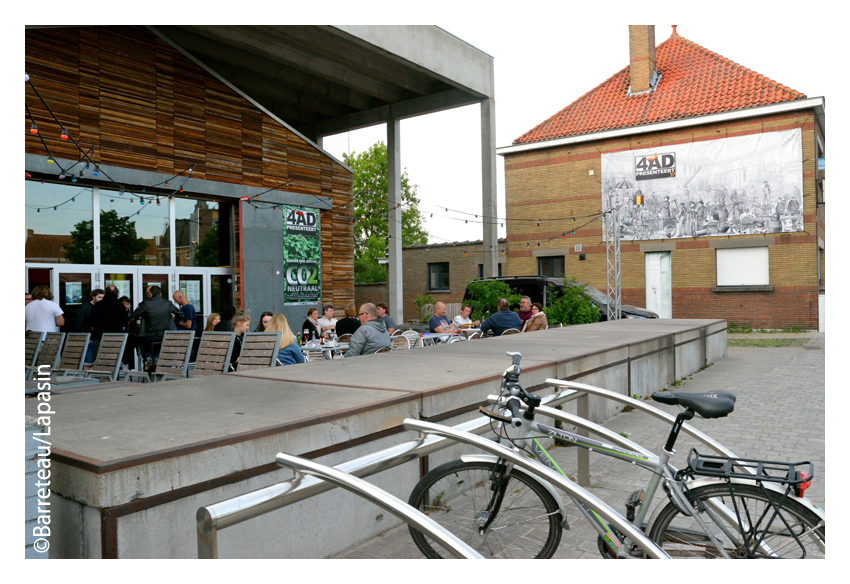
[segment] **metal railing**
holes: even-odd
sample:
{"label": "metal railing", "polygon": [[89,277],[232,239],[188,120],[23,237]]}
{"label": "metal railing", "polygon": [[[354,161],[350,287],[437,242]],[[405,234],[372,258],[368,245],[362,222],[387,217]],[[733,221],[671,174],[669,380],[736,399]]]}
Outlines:
{"label": "metal railing", "polygon": [[[204,507],[199,508],[196,514],[198,555],[200,559],[218,558],[218,531],[331,490],[336,486],[313,475],[299,480],[293,479],[279,483]],[[338,465],[332,468],[357,478],[364,478],[452,446],[456,442],[434,435],[406,442]],[[454,426],[454,430],[480,435],[490,430],[491,420],[485,416]],[[581,396],[579,392],[567,390],[543,399],[541,404],[554,407]]]}
{"label": "metal railing", "polygon": [[392,513],[410,525],[425,533],[458,559],[483,559],[483,557],[445,528],[418,510],[383,490],[363,480],[348,474],[310,460],[279,452],[275,461],[280,465],[296,470],[295,480],[301,480],[304,474],[316,477],[345,489],[371,502]]}

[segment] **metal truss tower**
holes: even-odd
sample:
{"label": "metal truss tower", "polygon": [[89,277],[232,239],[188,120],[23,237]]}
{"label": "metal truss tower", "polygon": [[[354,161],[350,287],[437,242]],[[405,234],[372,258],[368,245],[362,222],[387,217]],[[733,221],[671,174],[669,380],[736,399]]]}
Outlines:
{"label": "metal truss tower", "polygon": [[607,285],[607,320],[617,320],[621,318],[621,274],[620,251],[619,205],[604,214],[604,220],[606,247]]}

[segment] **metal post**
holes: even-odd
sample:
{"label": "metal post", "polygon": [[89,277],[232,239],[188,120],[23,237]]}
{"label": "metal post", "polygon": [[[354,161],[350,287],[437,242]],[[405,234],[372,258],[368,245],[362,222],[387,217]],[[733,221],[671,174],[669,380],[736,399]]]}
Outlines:
{"label": "metal post", "polygon": [[620,249],[619,207],[615,206],[604,213],[606,244],[606,264],[607,268],[606,275],[608,299],[607,304],[607,320],[618,320],[621,316],[621,292]]}
{"label": "metal post", "polygon": [[[590,487],[589,451],[583,448],[579,448],[577,455],[578,472],[578,484],[583,487]],[[586,393],[577,398],[577,413],[578,417],[589,420],[589,397]],[[589,437],[589,432],[584,428],[578,428],[578,434],[585,437]]]}
{"label": "metal post", "polygon": [[482,199],[483,253],[484,277],[496,277],[498,273],[498,257],[497,182],[495,115],[495,99],[489,98],[480,101],[481,116]]}
{"label": "metal post", "polygon": [[387,182],[388,190],[387,202],[388,232],[388,282],[390,311],[399,325],[404,322],[403,309],[402,235],[402,208],[400,145],[400,120],[396,119],[387,120],[387,136],[388,170]]}

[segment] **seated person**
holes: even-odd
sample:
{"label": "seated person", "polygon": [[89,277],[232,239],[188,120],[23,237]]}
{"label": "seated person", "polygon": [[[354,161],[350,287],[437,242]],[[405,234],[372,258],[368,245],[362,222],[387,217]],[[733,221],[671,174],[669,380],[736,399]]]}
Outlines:
{"label": "seated person", "polygon": [[344,308],[345,318],[338,320],[336,324],[336,331],[339,336],[347,334],[353,334],[360,326],[360,322],[357,317],[357,311],[353,305],[350,305]]}
{"label": "seated person", "polygon": [[532,316],[524,323],[522,332],[529,332],[539,330],[545,330],[548,325],[547,317],[543,311],[542,303],[536,302],[531,305]]}
{"label": "seated person", "polygon": [[327,335],[330,332],[334,332],[337,321],[338,320],[333,317],[334,311],[333,305],[327,305],[323,307],[323,317],[316,319],[319,326],[319,331],[321,336]]}
{"label": "seated person", "polygon": [[239,358],[245,333],[249,331],[251,321],[249,316],[243,313],[233,317],[233,331],[237,334],[231,355],[230,362],[233,370],[237,370]]}
{"label": "seated person", "polygon": [[265,332],[268,325],[274,313],[268,311],[264,311],[260,317],[260,321],[257,326],[254,332]]}
{"label": "seated person", "polygon": [[470,315],[473,307],[467,304],[462,307],[461,313],[453,319],[452,323],[459,329],[467,328],[480,325],[480,320],[472,321]]}
{"label": "seated person", "polygon": [[214,327],[221,321],[221,316],[217,313],[211,313],[208,317],[206,323],[206,327],[205,325],[204,331],[210,331],[210,332],[214,331]]}
{"label": "seated person", "polygon": [[319,332],[321,327],[318,322],[318,310],[315,308],[309,308],[306,319],[302,325],[301,329],[303,334],[307,337],[304,341],[309,341],[313,339],[318,340],[321,336]]}
{"label": "seated person", "polygon": [[282,365],[301,363],[305,363],[305,358],[295,336],[292,332],[284,315],[280,314],[276,314],[271,316],[268,323],[265,327],[265,332],[281,331],[281,338],[277,355],[278,362]]}
{"label": "seated person", "polygon": [[231,303],[223,307],[220,316],[219,322],[214,325],[214,331],[219,332],[229,332],[233,331],[233,319],[236,314],[237,310]]}
{"label": "seated person", "polygon": [[434,313],[429,320],[429,329],[431,333],[443,334],[446,333],[454,333],[458,332],[458,328],[449,322],[445,315],[446,313],[446,308],[444,303],[440,302],[436,302],[434,306]]}
{"label": "seated person", "polygon": [[381,302],[376,305],[377,314],[379,319],[383,321],[390,335],[395,331],[396,325],[393,319],[388,314],[388,307],[385,303]]}
{"label": "seated person", "polygon": [[499,336],[506,330],[513,328],[519,330],[521,324],[520,316],[516,313],[510,310],[508,299],[501,298],[498,302],[498,307],[499,311],[483,322],[480,327],[482,334],[492,330],[494,335]]}
{"label": "seated person", "polygon": [[392,349],[392,343],[384,323],[377,316],[376,306],[370,302],[362,305],[358,314],[361,325],[349,340],[349,348],[344,358],[374,353],[382,348]]}

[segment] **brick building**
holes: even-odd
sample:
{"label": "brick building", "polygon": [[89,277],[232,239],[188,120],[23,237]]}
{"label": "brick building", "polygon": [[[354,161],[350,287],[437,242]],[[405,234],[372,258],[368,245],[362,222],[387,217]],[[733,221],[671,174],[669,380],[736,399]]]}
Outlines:
{"label": "brick building", "polygon": [[819,302],[825,283],[823,175],[818,163],[824,159],[825,119],[823,97],[810,98],[679,36],[676,30],[656,47],[653,26],[629,26],[631,64],[497,152],[506,159],[507,275],[566,273],[603,290],[606,285],[606,260],[602,212],[617,208],[621,238],[622,302],[646,307],[668,318],[721,318],[762,328],[818,328]]}

